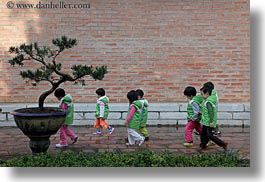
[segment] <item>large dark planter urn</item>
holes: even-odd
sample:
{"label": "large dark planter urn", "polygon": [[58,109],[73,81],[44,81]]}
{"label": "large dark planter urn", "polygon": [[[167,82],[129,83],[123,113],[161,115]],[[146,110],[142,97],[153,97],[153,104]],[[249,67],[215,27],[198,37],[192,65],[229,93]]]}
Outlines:
{"label": "large dark planter urn", "polygon": [[44,107],[40,112],[40,108],[24,108],[15,110],[10,112],[14,117],[15,122],[18,127],[24,134],[25,135],[30,138],[29,145],[30,149],[32,150],[32,154],[43,153],[47,152],[48,149],[50,145],[50,136],[56,134],[58,130],[65,121],[67,111],[63,111],[62,109],[53,107]]}

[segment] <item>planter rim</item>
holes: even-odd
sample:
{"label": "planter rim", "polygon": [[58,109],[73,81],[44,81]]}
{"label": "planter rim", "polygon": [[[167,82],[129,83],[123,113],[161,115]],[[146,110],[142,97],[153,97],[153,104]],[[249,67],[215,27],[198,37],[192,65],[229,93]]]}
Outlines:
{"label": "planter rim", "polygon": [[43,107],[45,108],[58,109],[62,111],[60,112],[44,113],[23,113],[19,112],[22,110],[29,109],[36,109],[39,107],[30,107],[28,108],[23,108],[10,111],[10,115],[11,114],[15,116],[28,117],[42,117],[57,116],[64,116],[69,112],[67,111],[63,111],[61,108],[57,107]]}

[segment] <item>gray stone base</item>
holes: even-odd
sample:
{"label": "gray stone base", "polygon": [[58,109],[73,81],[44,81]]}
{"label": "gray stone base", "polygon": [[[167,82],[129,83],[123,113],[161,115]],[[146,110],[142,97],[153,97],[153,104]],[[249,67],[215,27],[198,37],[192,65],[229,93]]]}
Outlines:
{"label": "gray stone base", "polygon": [[[186,111],[187,103],[181,103],[177,104],[173,103],[150,103],[148,119],[148,125],[185,125],[187,121],[186,120]],[[250,103],[219,103],[218,108],[218,119],[217,123],[222,126],[250,126]],[[73,125],[89,125],[93,126],[94,120],[95,108],[95,104],[91,104],[75,103],[75,113],[74,117],[75,119]],[[127,113],[128,107],[128,103],[110,103],[110,113],[107,122],[112,125],[124,125]],[[0,107],[4,110],[0,114],[0,126],[16,126],[13,117],[9,112],[15,109],[27,107],[37,107],[37,104],[1,104]],[[50,106],[55,107],[59,104],[46,104],[45,106]]]}

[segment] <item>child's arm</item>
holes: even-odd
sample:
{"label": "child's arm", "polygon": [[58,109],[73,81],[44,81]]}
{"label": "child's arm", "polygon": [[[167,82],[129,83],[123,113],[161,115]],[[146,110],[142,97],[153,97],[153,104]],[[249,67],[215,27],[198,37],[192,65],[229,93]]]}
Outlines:
{"label": "child's arm", "polygon": [[191,106],[193,110],[194,114],[191,119],[192,121],[196,121],[198,119],[200,112],[200,108],[199,104],[195,103],[197,102],[193,102],[192,101]]}
{"label": "child's arm", "polygon": [[149,104],[147,100],[145,98],[144,101],[144,106],[147,107],[149,106]]}
{"label": "child's arm", "polygon": [[63,102],[61,105],[61,108],[67,111],[68,109],[68,108],[67,104]]}
{"label": "child's arm", "polygon": [[100,112],[100,118],[104,118],[105,106],[104,102],[100,101],[99,100]]}
{"label": "child's arm", "polygon": [[133,116],[136,111],[136,110],[135,106],[131,106],[130,111],[125,123],[127,125],[131,120]]}

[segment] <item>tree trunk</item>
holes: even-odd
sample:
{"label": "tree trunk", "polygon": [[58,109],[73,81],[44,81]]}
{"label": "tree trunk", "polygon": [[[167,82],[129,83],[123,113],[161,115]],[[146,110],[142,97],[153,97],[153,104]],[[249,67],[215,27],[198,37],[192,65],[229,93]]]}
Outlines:
{"label": "tree trunk", "polygon": [[39,100],[39,108],[42,109],[43,109],[44,105],[44,102],[47,97],[48,96],[55,91],[56,87],[57,89],[59,85],[53,85],[53,86],[50,90],[46,91],[40,95]]}

